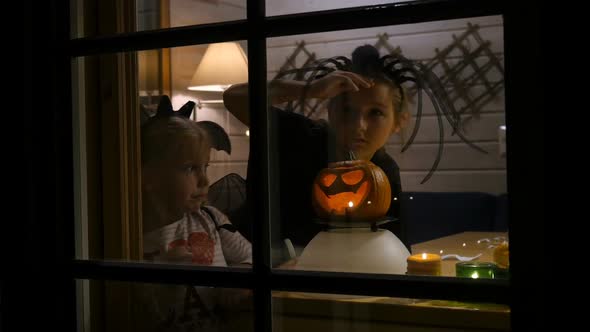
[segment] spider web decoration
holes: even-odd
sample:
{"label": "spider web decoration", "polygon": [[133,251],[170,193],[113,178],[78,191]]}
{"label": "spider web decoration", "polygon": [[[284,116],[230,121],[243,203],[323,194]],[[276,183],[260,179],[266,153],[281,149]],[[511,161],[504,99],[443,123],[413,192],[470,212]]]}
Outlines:
{"label": "spider web decoration", "polygon": [[[282,78],[286,78],[298,80],[304,80],[304,76],[305,72],[297,71],[298,69],[307,67],[317,60],[315,53],[308,51],[305,46],[305,41],[296,42],[296,47],[292,54],[287,59],[273,79]],[[288,103],[287,109],[301,114],[309,118],[325,118],[327,111],[327,100],[308,98],[305,102],[305,107],[300,107],[300,100]],[[385,48],[388,53],[392,55],[397,54],[401,54],[401,49],[399,46],[393,47],[388,43],[389,35],[386,33],[377,34],[377,41],[374,46],[378,50]],[[296,65],[302,62],[301,66]],[[299,58],[306,57],[303,59],[297,59]]]}
{"label": "spider web decoration", "polygon": [[[400,46],[393,47],[388,40],[390,36],[386,33],[382,33],[377,35],[378,41],[373,45],[379,52],[383,48],[391,55],[403,54],[401,49]],[[403,127],[400,130],[399,136],[401,141],[401,146],[405,146],[409,128]],[[412,95],[415,93],[413,92],[410,94]]]}
{"label": "spider web decoration", "polygon": [[[424,65],[429,69],[439,73],[441,68],[445,75],[439,75],[442,83],[449,88],[449,96],[459,113],[467,116],[462,118],[464,124],[468,121],[479,116],[482,107],[494,99],[504,86],[504,70],[500,60],[490,49],[491,42],[483,40],[478,31],[480,26],[468,23],[467,30],[458,37],[453,34],[453,43],[441,51],[437,48],[435,57]],[[473,88],[479,84],[485,88],[479,93]],[[501,78],[495,82],[490,81],[489,76],[494,75]],[[457,62],[457,52],[461,56]],[[476,47],[472,46],[474,40]]]}
{"label": "spider web decoration", "polygon": [[[451,100],[460,115],[465,115],[462,119],[463,124],[472,119],[478,117],[482,108],[496,97],[502,91],[504,84],[504,70],[500,59],[490,49],[491,42],[484,40],[478,32],[480,26],[468,23],[467,30],[458,37],[453,34],[453,43],[442,50],[435,49],[435,57],[424,64],[427,68],[439,73],[439,77],[444,85],[448,87],[448,92]],[[296,43],[296,48],[281,67],[275,79],[280,77],[299,80],[303,80],[303,73],[297,71],[297,69],[306,67],[316,61],[316,54],[307,50],[304,40]],[[327,101],[307,98],[305,107],[300,107],[300,101],[294,101],[288,104],[287,109],[300,113],[308,117],[319,118],[325,117]],[[379,33],[374,47],[378,50],[384,49],[389,55],[402,54],[400,46],[392,46],[389,42],[389,35],[385,33]],[[409,88],[408,92],[410,99],[415,94],[414,88]],[[490,75],[501,78],[496,81],[489,80]],[[483,86],[483,89],[473,89],[478,86]],[[296,63],[302,63],[299,67]]]}
{"label": "spider web decoration", "polygon": [[221,211],[227,215],[231,215],[245,204],[246,198],[246,180],[236,173],[230,173],[218,180],[210,186],[208,194],[208,203]]}
{"label": "spider web decoration", "polygon": [[[483,40],[478,32],[479,26],[468,23],[467,30],[459,36],[452,35],[453,43],[442,50],[435,49],[435,58],[425,62],[404,58],[400,47],[392,47],[388,41],[389,37],[386,33],[378,34],[376,44],[369,49],[380,49],[385,48],[388,54],[382,56],[380,60],[384,73],[404,86],[409,103],[414,105],[413,98],[417,96],[415,121],[410,137],[406,140],[403,131],[401,136],[403,145],[401,153],[405,151],[414,141],[419,130],[423,111],[423,94],[425,93],[432,104],[437,121],[439,138],[436,158],[430,170],[421,183],[428,181],[437,168],[442,156],[444,144],[444,120],[451,125],[452,135],[456,135],[469,146],[482,153],[489,153],[470,141],[464,134],[463,126],[466,121],[464,114],[469,119],[477,117],[482,107],[496,96],[504,84],[504,72],[501,62],[490,49],[491,42]],[[306,82],[306,89],[312,81],[320,78],[336,70],[352,70],[352,60],[344,56],[338,56],[312,61],[311,57],[316,55],[306,50],[302,40],[274,79],[298,79]],[[299,99],[299,105],[293,106],[293,102],[288,103],[287,111],[296,111],[310,118],[315,113],[325,113],[325,107],[318,107],[317,103],[310,108],[304,92]],[[296,66],[295,59],[304,49],[308,59],[302,67]],[[414,82],[408,86],[403,85],[407,82]],[[475,94],[484,88],[483,93]]]}

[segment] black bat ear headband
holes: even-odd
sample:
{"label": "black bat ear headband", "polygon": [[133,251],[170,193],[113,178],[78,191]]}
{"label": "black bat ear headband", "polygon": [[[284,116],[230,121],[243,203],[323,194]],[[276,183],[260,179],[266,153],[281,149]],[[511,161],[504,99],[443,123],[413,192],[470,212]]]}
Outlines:
{"label": "black bat ear headband", "polygon": [[[141,115],[141,126],[143,127],[149,124],[152,119],[166,117],[177,116],[189,119],[195,106],[195,102],[189,101],[182,106],[178,111],[174,111],[169,97],[167,95],[163,95],[160,99],[155,116],[150,117],[143,111]],[[210,140],[212,149],[213,148],[220,151],[225,151],[229,154],[231,154],[231,143],[228,135],[224,129],[216,123],[211,121],[197,121],[196,124],[205,131]]]}

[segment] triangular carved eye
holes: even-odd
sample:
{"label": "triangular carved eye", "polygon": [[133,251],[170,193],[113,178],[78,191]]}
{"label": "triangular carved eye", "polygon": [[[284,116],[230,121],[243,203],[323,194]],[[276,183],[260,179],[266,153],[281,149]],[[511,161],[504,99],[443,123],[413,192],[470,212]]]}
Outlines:
{"label": "triangular carved eye", "polygon": [[337,177],[336,175],[332,174],[325,174],[325,175],[321,177],[321,182],[324,187],[329,187],[333,184]]}
{"label": "triangular carved eye", "polygon": [[363,179],[364,175],[364,170],[355,170],[353,171],[347,172],[341,175],[342,179],[343,182],[348,185],[355,185],[361,181]]}

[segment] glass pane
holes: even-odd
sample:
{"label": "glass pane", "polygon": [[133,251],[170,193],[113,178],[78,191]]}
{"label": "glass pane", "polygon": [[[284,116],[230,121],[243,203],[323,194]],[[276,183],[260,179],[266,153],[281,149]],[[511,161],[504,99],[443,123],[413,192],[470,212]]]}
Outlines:
{"label": "glass pane", "polygon": [[510,309],[507,305],[436,300],[383,297],[357,296],[340,294],[299,293],[289,292],[274,292],[272,299],[273,321],[273,331],[282,332],[308,330],[316,331],[476,331],[483,330],[510,331]]}
{"label": "glass pane", "polygon": [[218,288],[197,286],[88,280],[77,280],[77,303],[78,331],[226,331],[253,331],[253,320],[252,291],[245,289]]}
{"label": "glass pane", "polygon": [[71,2],[71,38],[78,38],[120,33],[140,31],[215,23],[246,19],[246,0],[200,1],[166,0],[136,0],[133,7],[126,7],[115,1],[97,1],[79,0]]}
{"label": "glass pane", "polygon": [[[278,163],[279,203],[280,212],[271,225],[274,264],[278,267],[312,270],[399,274],[427,274],[455,276],[455,264],[464,261],[495,264],[494,268],[503,267],[494,276],[507,276],[508,261],[507,207],[503,43],[503,24],[501,16],[494,16],[273,38],[267,41],[270,112],[274,120],[271,142],[276,142],[272,155]],[[231,89],[226,92],[226,100],[232,98]]]}
{"label": "glass pane", "polygon": [[250,227],[244,220],[246,177],[249,143],[247,128],[226,111],[221,100],[223,89],[235,82],[247,81],[247,58],[240,42],[226,43],[103,55],[76,59],[73,64],[75,155],[77,211],[77,257],[81,259],[137,260],[217,266],[250,266],[252,257],[249,239]]}
{"label": "glass pane", "polygon": [[409,2],[405,0],[388,0],[390,1],[382,0],[343,0],[337,1],[333,0],[329,1],[298,1],[276,0],[266,0],[266,12],[267,16],[281,15],[328,10],[339,9],[363,6],[380,5],[401,2]]}

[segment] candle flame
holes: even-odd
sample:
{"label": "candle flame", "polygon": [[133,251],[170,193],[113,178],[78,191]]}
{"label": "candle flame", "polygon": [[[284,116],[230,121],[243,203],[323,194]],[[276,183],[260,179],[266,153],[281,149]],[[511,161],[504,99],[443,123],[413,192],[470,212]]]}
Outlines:
{"label": "candle flame", "polygon": [[349,201],[348,206],[352,208],[354,205],[352,201]]}
{"label": "candle flame", "polygon": [[370,205],[371,203],[371,201],[368,201],[367,204]]}
{"label": "candle flame", "polygon": [[466,245],[466,243],[463,243],[462,246],[465,247]]}
{"label": "candle flame", "polygon": [[478,272],[476,270],[471,276],[471,278],[475,279],[479,278]]}
{"label": "candle flame", "polygon": [[443,254],[444,251],[442,250],[440,250],[440,254]]}
{"label": "candle flame", "polygon": [[422,259],[426,259],[427,258],[427,254],[426,253],[422,253]]}

